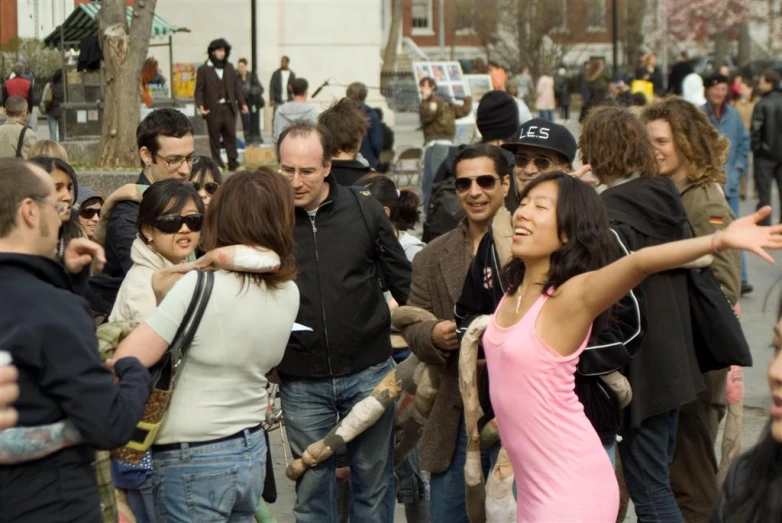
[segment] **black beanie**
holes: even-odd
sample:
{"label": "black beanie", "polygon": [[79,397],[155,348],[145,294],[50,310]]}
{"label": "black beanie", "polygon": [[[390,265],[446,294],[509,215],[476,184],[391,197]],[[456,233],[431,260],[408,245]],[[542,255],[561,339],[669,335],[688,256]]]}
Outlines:
{"label": "black beanie", "polygon": [[477,127],[484,140],[506,139],[514,135],[519,126],[518,106],[514,98],[504,91],[494,90],[487,93],[481,98],[477,111]]}

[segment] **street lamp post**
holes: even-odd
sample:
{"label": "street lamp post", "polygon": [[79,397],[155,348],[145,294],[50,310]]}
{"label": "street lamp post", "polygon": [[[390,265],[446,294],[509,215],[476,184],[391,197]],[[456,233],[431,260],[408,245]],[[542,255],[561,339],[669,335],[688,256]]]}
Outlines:
{"label": "street lamp post", "polygon": [[[248,101],[248,106],[250,110],[249,118],[250,130],[245,132],[245,139],[248,144],[256,144],[261,142],[260,121],[260,110],[258,106],[258,100],[252,100],[252,102]],[[251,4],[251,73],[257,76],[257,9],[256,0],[250,0]]]}
{"label": "street lamp post", "polygon": [[613,80],[617,82],[620,78],[619,74],[618,51],[618,15],[617,0],[612,0],[612,53],[613,75]]}

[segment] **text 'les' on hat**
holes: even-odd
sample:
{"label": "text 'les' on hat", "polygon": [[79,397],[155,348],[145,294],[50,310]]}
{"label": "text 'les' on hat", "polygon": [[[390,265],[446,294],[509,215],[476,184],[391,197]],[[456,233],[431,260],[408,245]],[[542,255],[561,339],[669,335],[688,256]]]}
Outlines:
{"label": "text 'les' on hat", "polygon": [[571,165],[575,159],[577,150],[577,143],[571,132],[564,126],[542,118],[535,118],[526,122],[519,127],[515,141],[503,143],[501,147],[514,153],[519,146],[527,146],[550,150],[558,153],[565,157]]}

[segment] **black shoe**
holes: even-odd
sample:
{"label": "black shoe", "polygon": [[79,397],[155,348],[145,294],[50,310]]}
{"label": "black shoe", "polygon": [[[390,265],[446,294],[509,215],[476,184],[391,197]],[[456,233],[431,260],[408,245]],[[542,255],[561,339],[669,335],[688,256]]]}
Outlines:
{"label": "black shoe", "polygon": [[741,287],[741,295],[749,294],[753,292],[754,288],[752,285],[745,281],[746,282],[742,282]]}

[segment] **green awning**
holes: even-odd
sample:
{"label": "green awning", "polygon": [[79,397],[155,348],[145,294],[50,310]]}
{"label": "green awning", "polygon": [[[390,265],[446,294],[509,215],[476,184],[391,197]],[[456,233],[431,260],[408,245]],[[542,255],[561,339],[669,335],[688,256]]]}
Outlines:
{"label": "green awning", "polygon": [[[80,42],[84,37],[98,33],[98,25],[95,18],[101,6],[97,3],[80,4],[68,17],[62,25],[64,29],[64,40],[69,43]],[[190,31],[186,28],[174,26],[170,24],[157,14],[154,14],[151,37],[166,37],[180,31]],[[60,42],[60,26],[44,39],[44,44],[48,46],[58,46]],[[132,18],[132,7],[128,6],[126,11],[127,21],[130,25]]]}

